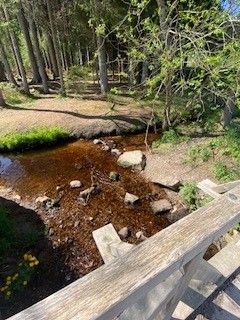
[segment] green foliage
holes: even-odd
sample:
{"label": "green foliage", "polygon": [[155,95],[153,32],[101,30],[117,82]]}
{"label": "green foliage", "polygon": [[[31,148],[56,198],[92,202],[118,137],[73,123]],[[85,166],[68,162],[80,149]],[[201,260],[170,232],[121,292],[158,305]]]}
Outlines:
{"label": "green foliage", "polygon": [[120,95],[124,92],[120,91],[122,90],[116,87],[114,87],[110,89],[110,94],[116,95]]}
{"label": "green foliage", "polygon": [[170,144],[168,145],[175,144],[182,142],[187,141],[190,139],[188,136],[181,136],[176,130],[172,129],[169,130],[164,132],[161,138],[157,140],[152,143],[152,148],[155,149],[159,148],[160,147],[164,144]]}
{"label": "green foliage", "polygon": [[5,152],[10,151],[21,151],[26,149],[30,149],[49,146],[54,145],[59,142],[63,141],[69,138],[69,134],[66,130],[56,127],[51,128],[42,128],[34,129],[27,131],[23,133],[14,133],[5,135],[0,137],[0,150]]}
{"label": "green foliage", "polygon": [[181,188],[180,189],[180,195],[186,204],[193,210],[197,208],[198,206],[198,189],[196,184],[192,182],[185,182]]}
{"label": "green foliage", "polygon": [[91,68],[87,66],[73,65],[68,70],[64,72],[65,85],[68,90],[78,94],[82,93],[86,88],[86,84],[85,82],[90,79],[91,73]]}
{"label": "green foliage", "polygon": [[65,73],[65,77],[68,78],[73,78],[77,77],[83,79],[87,79],[89,76],[91,72],[91,70],[88,66],[72,65]]}
{"label": "green foliage", "polygon": [[8,299],[15,293],[21,291],[26,287],[32,276],[35,270],[34,269],[39,263],[38,259],[34,256],[30,254],[24,254],[23,261],[24,262],[19,263],[17,272],[12,275],[10,275],[5,278],[5,282],[1,288],[0,286],[0,291],[4,296],[7,300]]}
{"label": "green foliage", "polygon": [[180,138],[179,134],[174,130],[172,129],[168,130],[170,131],[165,131],[163,134],[161,139],[162,143],[175,143],[179,142]]}
{"label": "green foliage", "polygon": [[10,105],[29,104],[33,102],[33,98],[29,97],[24,94],[17,88],[13,85],[9,83],[0,83],[0,89],[2,89],[6,103]]}
{"label": "green foliage", "polygon": [[213,158],[213,149],[211,145],[207,144],[202,144],[204,145],[195,145],[190,148],[187,153],[187,157],[186,162],[195,165],[197,165],[202,162],[207,162],[212,156]]}
{"label": "green foliage", "polygon": [[238,180],[240,177],[240,170],[234,167],[229,167],[228,165],[221,161],[218,161],[214,163],[213,169],[213,173],[216,179],[220,181],[225,182],[229,181]]}

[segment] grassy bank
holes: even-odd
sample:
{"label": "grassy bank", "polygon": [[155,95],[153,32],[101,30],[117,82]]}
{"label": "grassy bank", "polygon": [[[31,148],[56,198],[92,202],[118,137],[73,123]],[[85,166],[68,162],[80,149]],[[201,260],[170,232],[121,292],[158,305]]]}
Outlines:
{"label": "grassy bank", "polygon": [[62,128],[56,127],[51,128],[42,128],[34,129],[21,133],[13,133],[1,136],[0,137],[0,152],[20,151],[51,146],[56,144],[60,142],[66,141],[70,136],[68,132]]}

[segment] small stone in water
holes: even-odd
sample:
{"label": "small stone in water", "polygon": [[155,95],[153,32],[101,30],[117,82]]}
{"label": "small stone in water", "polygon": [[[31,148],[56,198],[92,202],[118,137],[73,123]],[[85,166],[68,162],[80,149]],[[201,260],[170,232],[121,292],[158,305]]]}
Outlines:
{"label": "small stone in water", "polygon": [[102,150],[107,151],[111,150],[109,149],[111,148],[107,145],[103,145]]}
{"label": "small stone in water", "polygon": [[122,154],[120,150],[115,148],[111,150],[111,152],[113,155],[120,156]]}
{"label": "small stone in water", "polygon": [[109,177],[110,180],[113,181],[118,181],[120,176],[119,175],[118,173],[113,171],[114,172],[110,172]]}
{"label": "small stone in water", "polygon": [[128,193],[125,194],[124,203],[127,205],[134,205],[139,199],[139,197],[135,195]]}
{"label": "small stone in water", "polygon": [[78,219],[74,224],[74,226],[75,228],[79,226],[80,222]]}
{"label": "small stone in water", "polygon": [[42,203],[42,204],[46,203],[50,200],[52,200],[50,198],[46,196],[41,196],[43,197],[39,197],[34,201],[37,203]]}
{"label": "small stone in water", "polygon": [[136,234],[136,238],[141,241],[143,241],[147,239],[147,238],[143,233],[142,231],[138,231]]}
{"label": "small stone in water", "polygon": [[95,145],[100,144],[104,143],[103,142],[102,140],[98,139],[94,139],[93,142]]}
{"label": "small stone in water", "polygon": [[70,187],[73,188],[80,188],[82,184],[81,183],[79,180],[74,180],[70,182]]}
{"label": "small stone in water", "polygon": [[129,235],[129,229],[126,227],[122,228],[118,233],[119,235],[122,239],[126,239]]}

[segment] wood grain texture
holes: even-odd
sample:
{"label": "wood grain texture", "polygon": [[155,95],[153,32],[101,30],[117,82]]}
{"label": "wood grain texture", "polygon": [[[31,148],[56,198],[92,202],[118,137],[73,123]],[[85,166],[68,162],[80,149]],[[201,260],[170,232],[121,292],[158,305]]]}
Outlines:
{"label": "wood grain texture", "polygon": [[238,185],[240,185],[240,180],[235,180],[237,181],[227,182],[229,183],[220,184],[212,188],[213,191],[218,193],[222,194],[234,188]]}
{"label": "wood grain texture", "polygon": [[206,180],[203,180],[197,184],[197,187],[205,193],[209,195],[214,198],[219,198],[221,196],[215,189],[218,185],[213,182],[209,179],[204,179]]}
{"label": "wood grain texture", "polygon": [[232,190],[230,196],[228,193],[215,200],[160,232],[134,248],[122,256],[114,260],[109,264],[103,266],[52,295],[31,307],[10,318],[12,320],[88,320],[92,319],[105,320],[111,319],[115,316],[119,315],[123,310],[138,300],[145,294],[191,260],[206,248],[213,240],[217,239],[234,225],[240,221],[240,185]]}

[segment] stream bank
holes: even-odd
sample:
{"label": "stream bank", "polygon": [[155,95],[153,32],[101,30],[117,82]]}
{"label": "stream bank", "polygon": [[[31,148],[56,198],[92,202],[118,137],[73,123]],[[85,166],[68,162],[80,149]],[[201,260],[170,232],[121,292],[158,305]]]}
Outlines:
{"label": "stream bank", "polygon": [[[0,195],[10,198],[15,201],[8,203],[12,216],[20,210],[13,206],[17,202],[22,206],[18,208],[28,207],[41,222],[41,229],[44,229],[43,236],[39,241],[38,245],[30,250],[39,258],[39,267],[36,275],[29,285],[24,294],[18,294],[10,300],[3,302],[3,314],[8,316],[42,299],[67,284],[99,267],[103,263],[92,236],[92,231],[97,229],[111,222],[119,233],[122,228],[128,227],[128,235],[125,241],[136,244],[140,241],[136,235],[140,231],[145,237],[149,237],[171,224],[166,214],[154,215],[151,206],[151,202],[162,199],[168,199],[165,190],[144,179],[140,173],[129,169],[123,168],[117,164],[118,156],[110,151],[113,146],[121,152],[133,150],[146,150],[144,133],[132,136],[103,138],[104,144],[95,144],[90,140],[82,140],[49,150],[44,150],[9,156],[1,156],[0,175]],[[98,186],[97,192],[91,195],[85,203],[79,200],[79,194],[94,184]],[[134,194],[140,199],[135,205],[125,205],[124,200],[126,193]],[[55,202],[51,206],[35,201],[39,198],[47,197]],[[157,134],[149,134],[148,139],[149,146],[156,138]],[[115,171],[120,178],[113,182],[109,175]],[[80,187],[74,188],[70,186],[71,181],[81,181]],[[0,203],[4,204],[4,199],[0,197]],[[170,200],[172,207],[174,202]]]}

